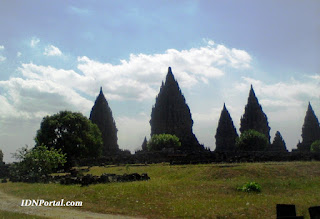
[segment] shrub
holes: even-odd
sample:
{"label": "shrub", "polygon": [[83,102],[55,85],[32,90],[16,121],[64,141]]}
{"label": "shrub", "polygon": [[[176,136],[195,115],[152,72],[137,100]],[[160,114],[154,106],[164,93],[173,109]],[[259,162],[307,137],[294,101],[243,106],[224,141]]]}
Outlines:
{"label": "shrub", "polygon": [[310,148],[311,152],[315,152],[319,153],[320,151],[320,140],[318,140],[314,141],[311,145],[311,150]]}
{"label": "shrub", "polygon": [[56,149],[52,148],[48,149],[45,145],[41,145],[29,150],[27,147],[22,148],[13,156],[21,161],[14,164],[10,167],[10,178],[16,181],[25,181],[25,179],[31,179],[37,182],[42,176],[47,176],[55,170],[60,166],[63,166],[66,162],[66,154],[62,153],[61,149]]}
{"label": "shrub", "polygon": [[254,182],[249,182],[247,183],[242,186],[237,188],[237,190],[245,192],[261,192],[261,187],[258,183]]}
{"label": "shrub", "polygon": [[241,134],[239,138],[237,138],[236,143],[237,148],[241,151],[263,151],[267,148],[268,142],[268,141],[267,137],[263,134],[255,130],[247,130]]}
{"label": "shrub", "polygon": [[176,149],[180,147],[181,145],[181,143],[178,137],[174,135],[168,134],[154,134],[149,141],[148,140],[147,147],[148,151],[157,151],[161,150],[165,148],[172,148]]}

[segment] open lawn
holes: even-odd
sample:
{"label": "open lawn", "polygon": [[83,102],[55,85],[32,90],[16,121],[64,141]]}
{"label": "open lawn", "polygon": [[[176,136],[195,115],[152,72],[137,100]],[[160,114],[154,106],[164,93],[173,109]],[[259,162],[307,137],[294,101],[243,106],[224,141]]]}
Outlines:
{"label": "open lawn", "polygon": [[[152,180],[137,182],[98,184],[84,187],[77,185],[70,186],[54,184],[0,183],[0,190],[24,199],[41,199],[50,200],[83,201],[82,210],[104,213],[109,213],[141,216],[149,218],[276,218],[276,203],[296,204],[297,214],[309,219],[308,210],[310,206],[320,205],[320,162],[286,162],[272,163],[265,163],[218,164],[190,165],[173,165],[165,164],[125,166],[92,167],[89,173],[97,175],[104,173],[114,173],[118,174],[129,173],[147,173]],[[261,193],[248,193],[236,190],[248,181],[254,181],[260,184],[262,188]]]}

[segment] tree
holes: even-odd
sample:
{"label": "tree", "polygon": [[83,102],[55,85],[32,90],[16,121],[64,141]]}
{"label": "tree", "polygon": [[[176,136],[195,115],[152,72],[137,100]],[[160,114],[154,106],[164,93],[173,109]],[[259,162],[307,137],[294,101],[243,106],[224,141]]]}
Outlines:
{"label": "tree", "polygon": [[90,115],[90,119],[93,123],[97,125],[100,130],[102,135],[103,145],[103,155],[109,155],[114,154],[119,152],[119,147],[117,143],[117,130],[116,125],[112,115],[112,112],[104,95],[101,86],[100,91],[100,92],[91,111]]}
{"label": "tree", "polygon": [[320,153],[320,140],[318,140],[314,141],[311,145],[311,152],[313,152]]}
{"label": "tree", "polygon": [[320,140],[320,128],[318,119],[315,114],[310,103],[309,101],[309,103],[305,118],[304,119],[304,123],[302,129],[302,141],[299,145],[298,143],[298,150],[303,151],[310,151],[310,147],[313,142],[317,140]]}
{"label": "tree", "polygon": [[66,154],[63,154],[61,149],[50,148],[49,150],[45,145],[40,145],[30,150],[26,147],[25,148],[21,148],[18,152],[14,154],[14,157],[20,161],[19,163],[15,163],[10,169],[10,178],[14,181],[28,181],[30,180],[34,182],[38,181],[42,176],[47,176],[55,171],[59,166],[63,166],[66,162]]}
{"label": "tree", "polygon": [[174,135],[168,134],[153,134],[151,138],[147,144],[147,147],[149,151],[159,151],[165,148],[170,149],[168,148],[178,149],[180,146],[181,148],[181,142],[180,142],[178,137]]}
{"label": "tree", "polygon": [[268,142],[268,141],[267,137],[263,134],[255,130],[247,130],[243,132],[237,140],[236,143],[237,148],[241,151],[263,151],[267,148]]}
{"label": "tree", "polygon": [[169,66],[165,83],[162,82],[159,94],[156,98],[156,102],[152,110],[150,123],[151,127],[151,137],[155,134],[161,134],[165,133],[175,135],[180,139],[182,145],[182,149],[188,151],[195,151],[204,150],[203,146],[199,144],[197,139],[192,130],[193,122],[190,110],[176,80],[175,79]]}
{"label": "tree", "polygon": [[274,138],[273,142],[270,146],[269,151],[282,151],[286,152],[288,151],[286,147],[286,144],[282,137],[281,133],[278,131],[277,131]]}
{"label": "tree", "polygon": [[100,156],[101,152],[102,142],[101,133],[98,127],[80,113],[76,113],[68,111],[62,111],[58,113],[51,116],[45,116],[41,123],[40,128],[37,132],[35,139],[36,143],[36,147],[41,145],[45,145],[49,148],[61,149],[62,152],[67,154],[67,160],[70,165],[72,160],[87,158],[95,158]]}
{"label": "tree", "polygon": [[223,109],[221,113],[216,133],[215,137],[216,139],[216,147],[215,151],[234,151],[235,149],[235,145],[236,139],[238,136],[237,132],[235,128],[231,117],[224,103]]}
{"label": "tree", "polygon": [[268,120],[266,115],[263,111],[261,105],[260,105],[253,89],[252,84],[251,87],[249,94],[247,105],[245,106],[245,110],[244,114],[241,118],[240,125],[240,132],[242,133],[246,131],[252,129],[257,131],[263,134],[267,137],[268,141],[269,144],[270,140],[270,128],[268,124]]}

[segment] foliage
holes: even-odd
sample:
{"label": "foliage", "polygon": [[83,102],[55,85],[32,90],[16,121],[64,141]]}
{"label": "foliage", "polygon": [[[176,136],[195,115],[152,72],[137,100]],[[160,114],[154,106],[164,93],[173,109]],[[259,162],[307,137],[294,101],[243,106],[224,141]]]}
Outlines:
{"label": "foliage", "polygon": [[147,144],[147,147],[149,151],[158,151],[163,149],[164,148],[172,148],[176,149],[180,147],[181,146],[181,142],[180,142],[178,137],[174,135],[168,134],[153,134],[151,138]]}
{"label": "foliage", "polygon": [[311,152],[315,152],[319,153],[320,151],[320,140],[318,140],[314,141],[311,145]]}
{"label": "foliage", "polygon": [[62,111],[57,114],[50,116],[46,116],[42,121],[41,126],[37,133],[35,140],[36,140],[36,146],[45,145],[50,148],[61,149],[63,153],[67,154],[68,163],[75,159],[88,158],[93,158],[97,157],[101,155],[102,140],[101,135],[99,128],[88,119],[80,113],[76,113],[68,111]]}
{"label": "foliage", "polygon": [[238,136],[237,132],[235,128],[231,117],[225,105],[224,104],[220,117],[215,137],[216,139],[216,147],[215,151],[234,151],[235,149],[235,145],[236,139]]}
{"label": "foliage", "polygon": [[56,170],[59,166],[63,166],[66,162],[66,154],[63,154],[61,149],[56,149],[52,148],[48,149],[45,145],[41,145],[29,150],[27,147],[23,147],[14,154],[14,157],[21,161],[18,163],[16,163],[10,167],[10,174],[11,178],[14,178],[18,180],[22,178],[27,178],[38,179],[43,176],[46,176]]}
{"label": "foliage", "polygon": [[270,142],[270,128],[268,122],[267,116],[266,115],[263,111],[261,105],[260,105],[258,100],[253,89],[252,84],[250,90],[247,104],[245,107],[245,111],[242,117],[241,116],[240,127],[240,132],[242,133],[248,130],[252,129],[257,131],[263,134],[267,137],[268,143]]}
{"label": "foliage", "polygon": [[266,136],[263,134],[255,130],[247,130],[241,134],[239,138],[237,138],[236,143],[237,148],[241,151],[261,151],[265,150],[268,144],[268,140]]}
{"label": "foliage", "polygon": [[247,183],[242,186],[237,188],[237,190],[245,192],[261,192],[261,187],[258,183],[254,182],[249,182]]}

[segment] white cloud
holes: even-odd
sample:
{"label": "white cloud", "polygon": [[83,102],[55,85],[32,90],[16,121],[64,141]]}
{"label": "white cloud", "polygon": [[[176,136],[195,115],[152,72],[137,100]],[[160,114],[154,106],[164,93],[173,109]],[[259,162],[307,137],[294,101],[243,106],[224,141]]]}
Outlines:
{"label": "white cloud", "polygon": [[259,100],[266,106],[275,107],[298,107],[305,104],[307,102],[312,99],[316,99],[320,97],[320,91],[318,88],[320,80],[320,77],[313,76],[313,80],[301,81],[303,80],[298,81],[293,79],[287,82],[280,82],[273,84],[267,84],[259,80],[254,79],[246,77],[243,77],[244,82],[235,84],[235,86],[239,91],[243,91],[243,88],[249,88],[251,83],[254,88],[256,94],[261,96]]}
{"label": "white cloud", "polygon": [[36,47],[37,45],[40,41],[41,40],[35,37],[33,37],[30,42],[30,46],[32,47]]}
{"label": "white cloud", "polygon": [[21,52],[17,52],[17,57],[21,57],[22,55],[22,53]]}
{"label": "white cloud", "polygon": [[[241,53],[217,44],[210,42],[206,46],[182,51],[171,49],[159,54],[131,54],[128,60],[121,60],[118,65],[96,61],[85,56],[77,58],[78,64],[76,70],[60,69],[50,66],[37,65],[32,63],[23,63],[18,69],[21,75],[0,82],[1,93],[0,98],[1,105],[0,116],[1,123],[10,123],[10,121],[19,121],[34,131],[38,129],[41,119],[46,115],[56,113],[61,110],[79,111],[87,115],[93,105],[94,100],[101,85],[108,101],[117,100],[128,100],[132,103],[136,101],[153,101],[158,93],[161,82],[165,77],[168,67],[171,66],[174,74],[180,85],[184,90],[199,84],[210,84],[211,80],[219,78],[225,74],[224,68],[248,68],[251,59],[245,56],[246,52]],[[150,133],[149,119],[150,113],[143,112],[147,114],[135,116],[122,115],[115,117],[118,129],[119,145],[123,148],[134,150],[141,145],[144,136]],[[51,45],[45,49],[46,55],[62,55],[61,50]],[[19,129],[17,122],[13,122],[4,133],[9,133],[13,130],[24,131]],[[41,41],[35,37],[30,45],[34,47]],[[32,141],[33,136],[28,140],[20,140],[21,146]],[[196,119],[201,118],[201,115],[194,114]]]}
{"label": "white cloud", "polygon": [[6,57],[0,55],[0,62],[2,62],[6,60]]}
{"label": "white cloud", "polygon": [[62,54],[62,53],[59,48],[56,47],[52,45],[50,45],[46,47],[45,50],[43,54],[47,56],[61,56]]}
{"label": "white cloud", "polygon": [[5,49],[6,48],[2,45],[0,45],[0,51]]}

